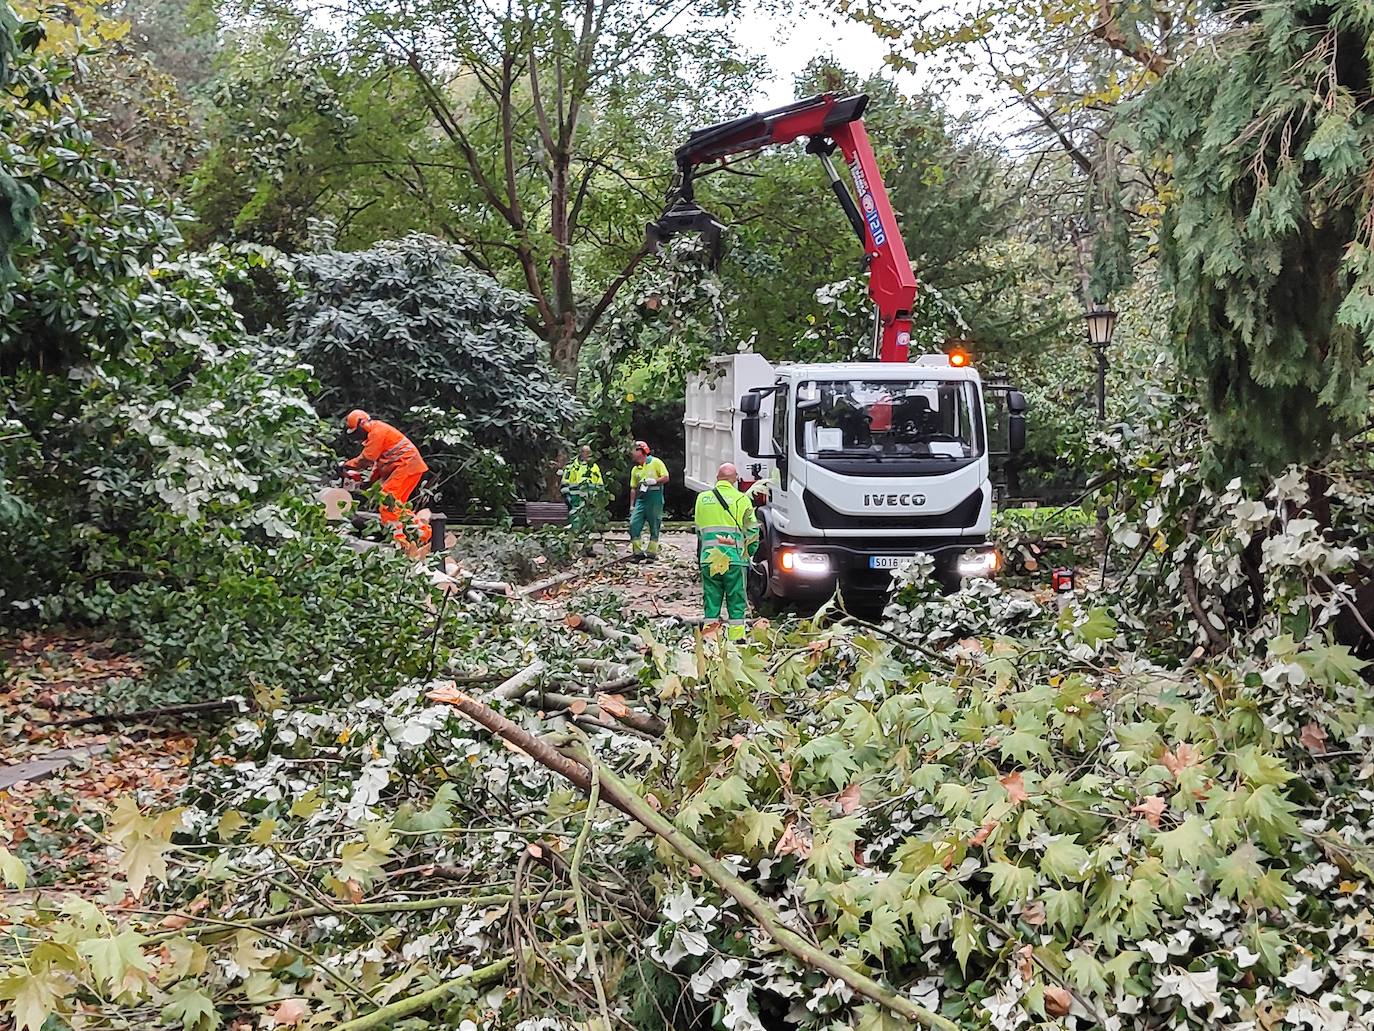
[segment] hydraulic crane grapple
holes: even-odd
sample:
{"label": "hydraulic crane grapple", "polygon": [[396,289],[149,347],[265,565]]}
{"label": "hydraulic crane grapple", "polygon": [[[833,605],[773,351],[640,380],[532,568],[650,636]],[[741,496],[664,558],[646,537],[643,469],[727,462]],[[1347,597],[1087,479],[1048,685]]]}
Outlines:
{"label": "hydraulic crane grapple", "polygon": [[[694,180],[772,145],[807,139],[806,150],[820,159],[834,192],[863,247],[870,292],[876,311],[874,356],[885,362],[906,362],[908,358],[912,311],[918,287],[862,118],[869,98],[863,95],[841,98],[826,93],[767,112],[757,113],[694,131],[676,153],[677,173],[665,213],[646,228],[651,247],[685,231],[704,234],[714,259],[719,259],[722,224],[695,202]],[[853,189],[838,172],[832,157],[837,149],[848,168]]]}

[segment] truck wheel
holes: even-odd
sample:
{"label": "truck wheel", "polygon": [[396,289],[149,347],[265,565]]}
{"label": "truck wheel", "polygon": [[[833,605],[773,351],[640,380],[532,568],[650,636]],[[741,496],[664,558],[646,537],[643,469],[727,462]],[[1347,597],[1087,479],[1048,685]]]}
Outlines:
{"label": "truck wheel", "polygon": [[769,558],[765,556],[750,563],[746,572],[746,592],[750,603],[756,613],[761,616],[775,616],[785,607],[785,600],[773,594],[769,585]]}

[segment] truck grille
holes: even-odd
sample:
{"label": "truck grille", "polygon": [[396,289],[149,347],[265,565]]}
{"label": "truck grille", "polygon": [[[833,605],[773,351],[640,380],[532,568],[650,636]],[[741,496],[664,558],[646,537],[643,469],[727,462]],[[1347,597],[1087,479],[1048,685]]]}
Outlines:
{"label": "truck grille", "polygon": [[897,515],[873,514],[851,515],[839,512],[808,490],[803,493],[804,504],[811,524],[819,529],[964,529],[975,524],[981,511],[983,496],[981,488],[972,493],[952,510],[944,514]]}

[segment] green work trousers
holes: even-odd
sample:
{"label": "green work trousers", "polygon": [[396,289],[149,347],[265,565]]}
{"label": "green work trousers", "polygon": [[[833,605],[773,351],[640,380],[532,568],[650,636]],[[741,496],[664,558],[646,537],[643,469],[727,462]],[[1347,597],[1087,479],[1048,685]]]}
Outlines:
{"label": "green work trousers", "polygon": [[719,618],[722,602],[728,612],[727,633],[730,640],[743,640],[746,630],[746,589],[745,566],[733,564],[726,573],[712,575],[704,563],[701,567],[704,614],[705,622],[712,622]]}
{"label": "green work trousers", "polygon": [[649,532],[648,554],[654,555],[658,554],[660,533],[663,519],[664,505],[664,492],[660,489],[652,490],[640,491],[634,501],[629,520],[629,533],[632,545],[632,552],[637,555],[642,553],[641,536],[646,526]]}

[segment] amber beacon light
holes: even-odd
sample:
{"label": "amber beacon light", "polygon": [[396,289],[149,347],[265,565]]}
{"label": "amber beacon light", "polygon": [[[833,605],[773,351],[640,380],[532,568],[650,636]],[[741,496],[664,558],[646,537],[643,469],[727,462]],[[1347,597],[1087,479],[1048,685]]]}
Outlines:
{"label": "amber beacon light", "polygon": [[959,340],[952,340],[947,343],[946,352],[950,366],[958,368],[972,365],[972,355],[970,349],[965,345],[969,342]]}

